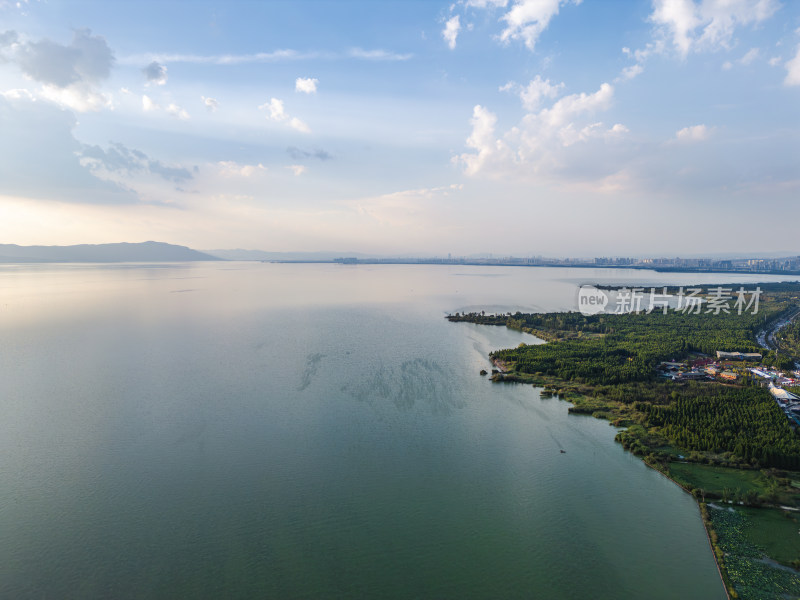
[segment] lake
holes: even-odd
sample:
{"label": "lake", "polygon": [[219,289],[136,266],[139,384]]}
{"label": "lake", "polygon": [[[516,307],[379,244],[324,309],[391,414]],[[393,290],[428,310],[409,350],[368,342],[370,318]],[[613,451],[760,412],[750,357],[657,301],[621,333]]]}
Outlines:
{"label": "lake", "polygon": [[674,284],[780,280],[776,277],[670,274],[626,270],[443,266],[226,263],[186,263],[163,265],[0,265],[0,456],[0,597],[7,598],[609,598],[725,598],[695,501],[670,482],[621,449],[608,422],[568,415],[566,402],[540,398],[537,387],[493,384],[478,375],[490,351],[537,339],[505,328],[448,323],[443,316],[454,311],[572,310],[580,283]]}

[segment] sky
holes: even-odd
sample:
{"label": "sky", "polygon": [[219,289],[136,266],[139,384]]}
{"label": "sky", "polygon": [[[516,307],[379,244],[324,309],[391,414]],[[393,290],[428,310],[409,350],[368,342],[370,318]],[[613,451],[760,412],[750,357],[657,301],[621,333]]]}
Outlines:
{"label": "sky", "polygon": [[52,245],[157,240],[203,249],[240,248],[273,251],[335,251],[390,255],[669,256],[725,252],[800,252],[800,2],[789,0],[363,0],[269,1],[261,2],[0,0],[0,243]]}

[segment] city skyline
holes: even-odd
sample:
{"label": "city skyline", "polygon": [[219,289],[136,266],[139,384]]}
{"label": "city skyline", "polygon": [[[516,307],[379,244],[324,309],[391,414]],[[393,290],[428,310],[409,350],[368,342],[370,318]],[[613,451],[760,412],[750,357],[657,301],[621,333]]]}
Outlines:
{"label": "city skyline", "polygon": [[513,0],[465,0],[458,2],[348,2],[192,3],[0,2],[0,124],[0,231],[3,243],[58,245],[157,240],[199,248],[247,248],[281,252],[335,250],[373,254],[603,256],[799,252],[772,230],[776,218],[790,216],[799,190],[800,10],[796,4],[774,0],[751,2]]}

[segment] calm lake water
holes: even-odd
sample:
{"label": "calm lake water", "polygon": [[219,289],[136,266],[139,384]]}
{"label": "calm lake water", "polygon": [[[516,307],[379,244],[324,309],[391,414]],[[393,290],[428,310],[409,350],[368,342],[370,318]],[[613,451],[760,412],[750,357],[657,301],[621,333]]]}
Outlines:
{"label": "calm lake water", "polygon": [[734,281],[725,277],[612,270],[409,266],[282,265],[253,263],[202,263],[167,265],[0,265],[0,598],[507,598],[712,599],[725,597],[694,501],[612,441],[615,431],[605,421],[567,415],[567,403],[544,398],[531,386],[494,385],[478,374],[491,350],[536,340],[502,328],[447,323],[445,313],[468,310],[574,310],[576,285],[587,282],[659,284]]}

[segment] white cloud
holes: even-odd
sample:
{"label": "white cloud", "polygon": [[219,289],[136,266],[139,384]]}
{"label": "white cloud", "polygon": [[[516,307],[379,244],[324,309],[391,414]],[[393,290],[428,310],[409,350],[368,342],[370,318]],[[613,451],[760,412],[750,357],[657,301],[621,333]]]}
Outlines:
{"label": "white cloud", "polygon": [[299,176],[303,174],[307,169],[307,167],[303,165],[290,165],[286,167],[286,168],[292,171],[295,176]]}
{"label": "white cloud", "polygon": [[283,101],[273,97],[270,101],[260,106],[259,109],[268,111],[267,119],[277,122],[285,122],[294,129],[303,133],[310,133],[310,129],[306,123],[295,117],[291,117],[285,110]]}
{"label": "white cloud", "polygon": [[476,152],[466,153],[454,158],[454,162],[463,164],[465,174],[470,175],[476,175],[490,161],[507,160],[510,153],[508,148],[502,140],[496,140],[495,130],[497,121],[497,116],[481,105],[476,105],[473,110],[473,115],[471,120],[472,132],[466,141],[467,146]]}
{"label": "white cloud", "polygon": [[564,82],[552,86],[549,79],[543,81],[538,74],[521,92],[520,95],[524,108],[529,111],[536,110],[539,106],[543,98],[555,98],[564,87]]}
{"label": "white cloud", "polygon": [[461,27],[459,15],[455,15],[446,22],[445,27],[442,32],[442,36],[447,43],[450,50],[455,49],[458,35]]}
{"label": "white cloud", "polygon": [[64,45],[45,39],[38,42],[29,42],[18,46],[16,61],[25,74],[39,82],[62,88],[68,87],[79,82],[98,83],[108,78],[115,59],[110,48],[102,36],[93,36],[90,29],[79,29],[74,32],[71,45]]}
{"label": "white cloud", "polygon": [[[465,174],[472,176],[482,173],[493,178],[511,176],[526,179],[541,177],[555,177],[572,170],[573,156],[585,154],[586,150],[574,150],[586,143],[615,144],[629,131],[623,124],[618,123],[608,129],[602,122],[588,119],[593,115],[609,108],[613,99],[614,87],[604,82],[596,92],[575,94],[562,97],[546,107],[539,109],[538,104],[544,98],[553,98],[560,88],[538,78],[519,95],[531,110],[524,116],[520,123],[501,135],[496,134],[497,116],[481,105],[475,106],[471,120],[472,132],[465,144],[472,150],[455,157],[452,162],[463,166]],[[604,162],[599,154],[596,158],[581,156],[580,161]],[[525,100],[525,93],[531,90],[531,95]],[[600,176],[608,176],[607,171]]]}
{"label": "white cloud", "polygon": [[244,164],[240,164],[233,161],[222,161],[217,163],[218,172],[222,177],[229,178],[251,178],[256,175],[266,172],[268,170],[264,165],[260,163],[256,165]]}
{"label": "white cloud", "polygon": [[412,58],[414,54],[406,53],[398,53],[380,49],[372,50],[367,50],[356,47],[357,48],[352,48],[346,53],[346,57],[374,61],[405,61]]}
{"label": "white cloud", "polygon": [[33,102],[36,100],[36,96],[26,89],[11,89],[4,92],[0,92],[0,96],[10,100],[27,100]]}
{"label": "white cloud", "polygon": [[542,110],[538,117],[552,127],[562,126],[575,116],[608,108],[613,97],[614,87],[607,83],[602,83],[597,92],[590,94],[583,93],[570,95],[559,99],[551,108]]}
{"label": "white cloud", "polygon": [[798,45],[796,56],[785,63],[787,74],[784,80],[784,84],[788,86],[793,86],[800,85],[800,45]]}
{"label": "white cloud", "polygon": [[178,118],[182,120],[187,120],[191,117],[186,110],[174,103],[170,103],[165,110],[166,113],[174,117]]}
{"label": "white cloud", "polygon": [[758,58],[760,54],[760,50],[757,48],[751,48],[738,62],[745,66],[750,65],[754,60]]}
{"label": "white cloud", "polygon": [[82,163],[82,156],[89,148],[75,139],[73,131],[78,122],[74,112],[65,110],[49,102],[37,101],[34,95],[24,90],[13,90],[0,95],[0,121],[3,133],[0,137],[0,178],[3,194],[52,202],[65,202],[83,204],[128,204],[138,202],[140,198],[130,188],[103,180]]}
{"label": "white cloud", "polygon": [[661,35],[670,40],[680,56],[685,58],[692,50],[715,50],[729,47],[736,28],[741,25],[757,24],[771,17],[781,5],[775,0],[705,0],[699,3],[694,0],[654,0],[652,13],[648,19],[655,24]]}
{"label": "white cloud", "polygon": [[672,35],[672,42],[682,56],[687,56],[692,44],[692,33],[700,24],[700,20],[697,14],[697,8],[692,0],[655,0],[653,12],[650,17],[651,21],[667,29]]}
{"label": "white cloud", "polygon": [[310,133],[311,131],[308,125],[304,122],[297,118],[294,117],[289,119],[289,125],[296,130],[303,133]]}
{"label": "white cloud", "polygon": [[206,107],[208,111],[213,112],[217,110],[219,106],[219,102],[215,99],[209,97],[201,96],[201,100]]}
{"label": "white cloud", "polygon": [[623,81],[632,79],[636,77],[641,74],[644,70],[644,65],[637,63],[626,67],[622,71],[619,80]]}
{"label": "white cloud", "polygon": [[181,120],[186,120],[190,119],[189,113],[184,109],[175,103],[171,103],[164,107],[163,107],[147,95],[142,95],[142,108],[144,112],[158,112],[163,110],[167,114]]}
{"label": "white cloud", "polygon": [[516,0],[512,7],[501,19],[506,22],[507,26],[500,35],[501,41],[507,42],[511,40],[522,40],[528,49],[533,50],[540,35],[547,27],[551,19],[557,15],[561,6],[568,3],[580,4],[581,0]]}
{"label": "white cloud", "polygon": [[282,121],[287,119],[288,117],[285,112],[283,102],[276,98],[271,98],[269,102],[259,107],[261,109],[265,109],[269,111],[269,119],[277,121]]}
{"label": "white cloud", "polygon": [[180,184],[185,183],[193,179],[193,173],[186,167],[165,165],[159,160],[152,159],[144,153],[135,149],[130,149],[119,143],[112,143],[106,150],[98,146],[84,146],[80,152],[80,162],[100,178],[121,183],[120,178],[124,179],[134,175],[155,176],[163,180]]}
{"label": "white cloud", "polygon": [[304,93],[309,94],[313,94],[317,92],[318,79],[314,78],[303,78],[297,77],[295,84],[295,91]]}
{"label": "white cloud", "polygon": [[142,99],[142,107],[145,112],[155,111],[160,109],[160,106],[153,101],[149,96],[143,94]]}
{"label": "white cloud", "polygon": [[779,65],[781,61],[781,57],[780,56],[771,57],[768,61],[769,66],[774,67]]}
{"label": "white cloud", "polygon": [[42,87],[37,93],[39,97],[80,112],[95,111],[112,107],[111,97],[102,93],[99,88],[108,78],[115,61],[113,53],[103,37],[92,35],[89,29],[74,30],[72,42],[68,46],[48,40],[21,42],[18,34],[14,30],[4,32],[0,41],[0,49],[5,50],[2,60],[16,64],[26,77],[40,83]]}
{"label": "white cloud", "polygon": [[255,63],[269,63],[318,59],[331,60],[355,59],[381,61],[402,61],[411,59],[414,54],[404,53],[398,53],[380,49],[367,50],[359,48],[354,48],[344,52],[301,52],[290,49],[282,49],[271,52],[237,55],[228,54],[216,55],[170,54],[151,53],[131,55],[123,57],[119,60],[120,64],[136,66],[154,61],[162,64],[177,63],[210,64],[226,66]]}
{"label": "white cloud", "polygon": [[463,188],[463,184],[453,184],[444,186],[405,190],[384,194],[379,196],[351,201],[345,203],[361,215],[381,228],[381,236],[388,228],[403,228],[405,239],[423,230],[428,230],[427,235],[441,236],[446,229],[443,225],[443,217],[446,213],[450,197],[459,193]]}
{"label": "white cloud", "polygon": [[469,7],[483,8],[492,7],[490,8],[504,7],[508,4],[508,0],[466,0],[465,5]]}
{"label": "white cloud", "polygon": [[701,125],[690,126],[682,129],[676,132],[675,139],[681,142],[695,142],[704,141],[709,138],[711,131],[705,124],[699,124]]}
{"label": "white cloud", "polygon": [[49,100],[64,107],[69,108],[78,112],[86,112],[90,111],[95,112],[105,108],[112,108],[113,104],[111,96],[102,93],[85,84],[78,83],[64,88],[46,84],[42,86],[39,92],[39,97]]}
{"label": "white cloud", "polygon": [[165,85],[168,79],[166,66],[161,64],[156,61],[153,61],[141,71],[144,73],[148,85]]}

